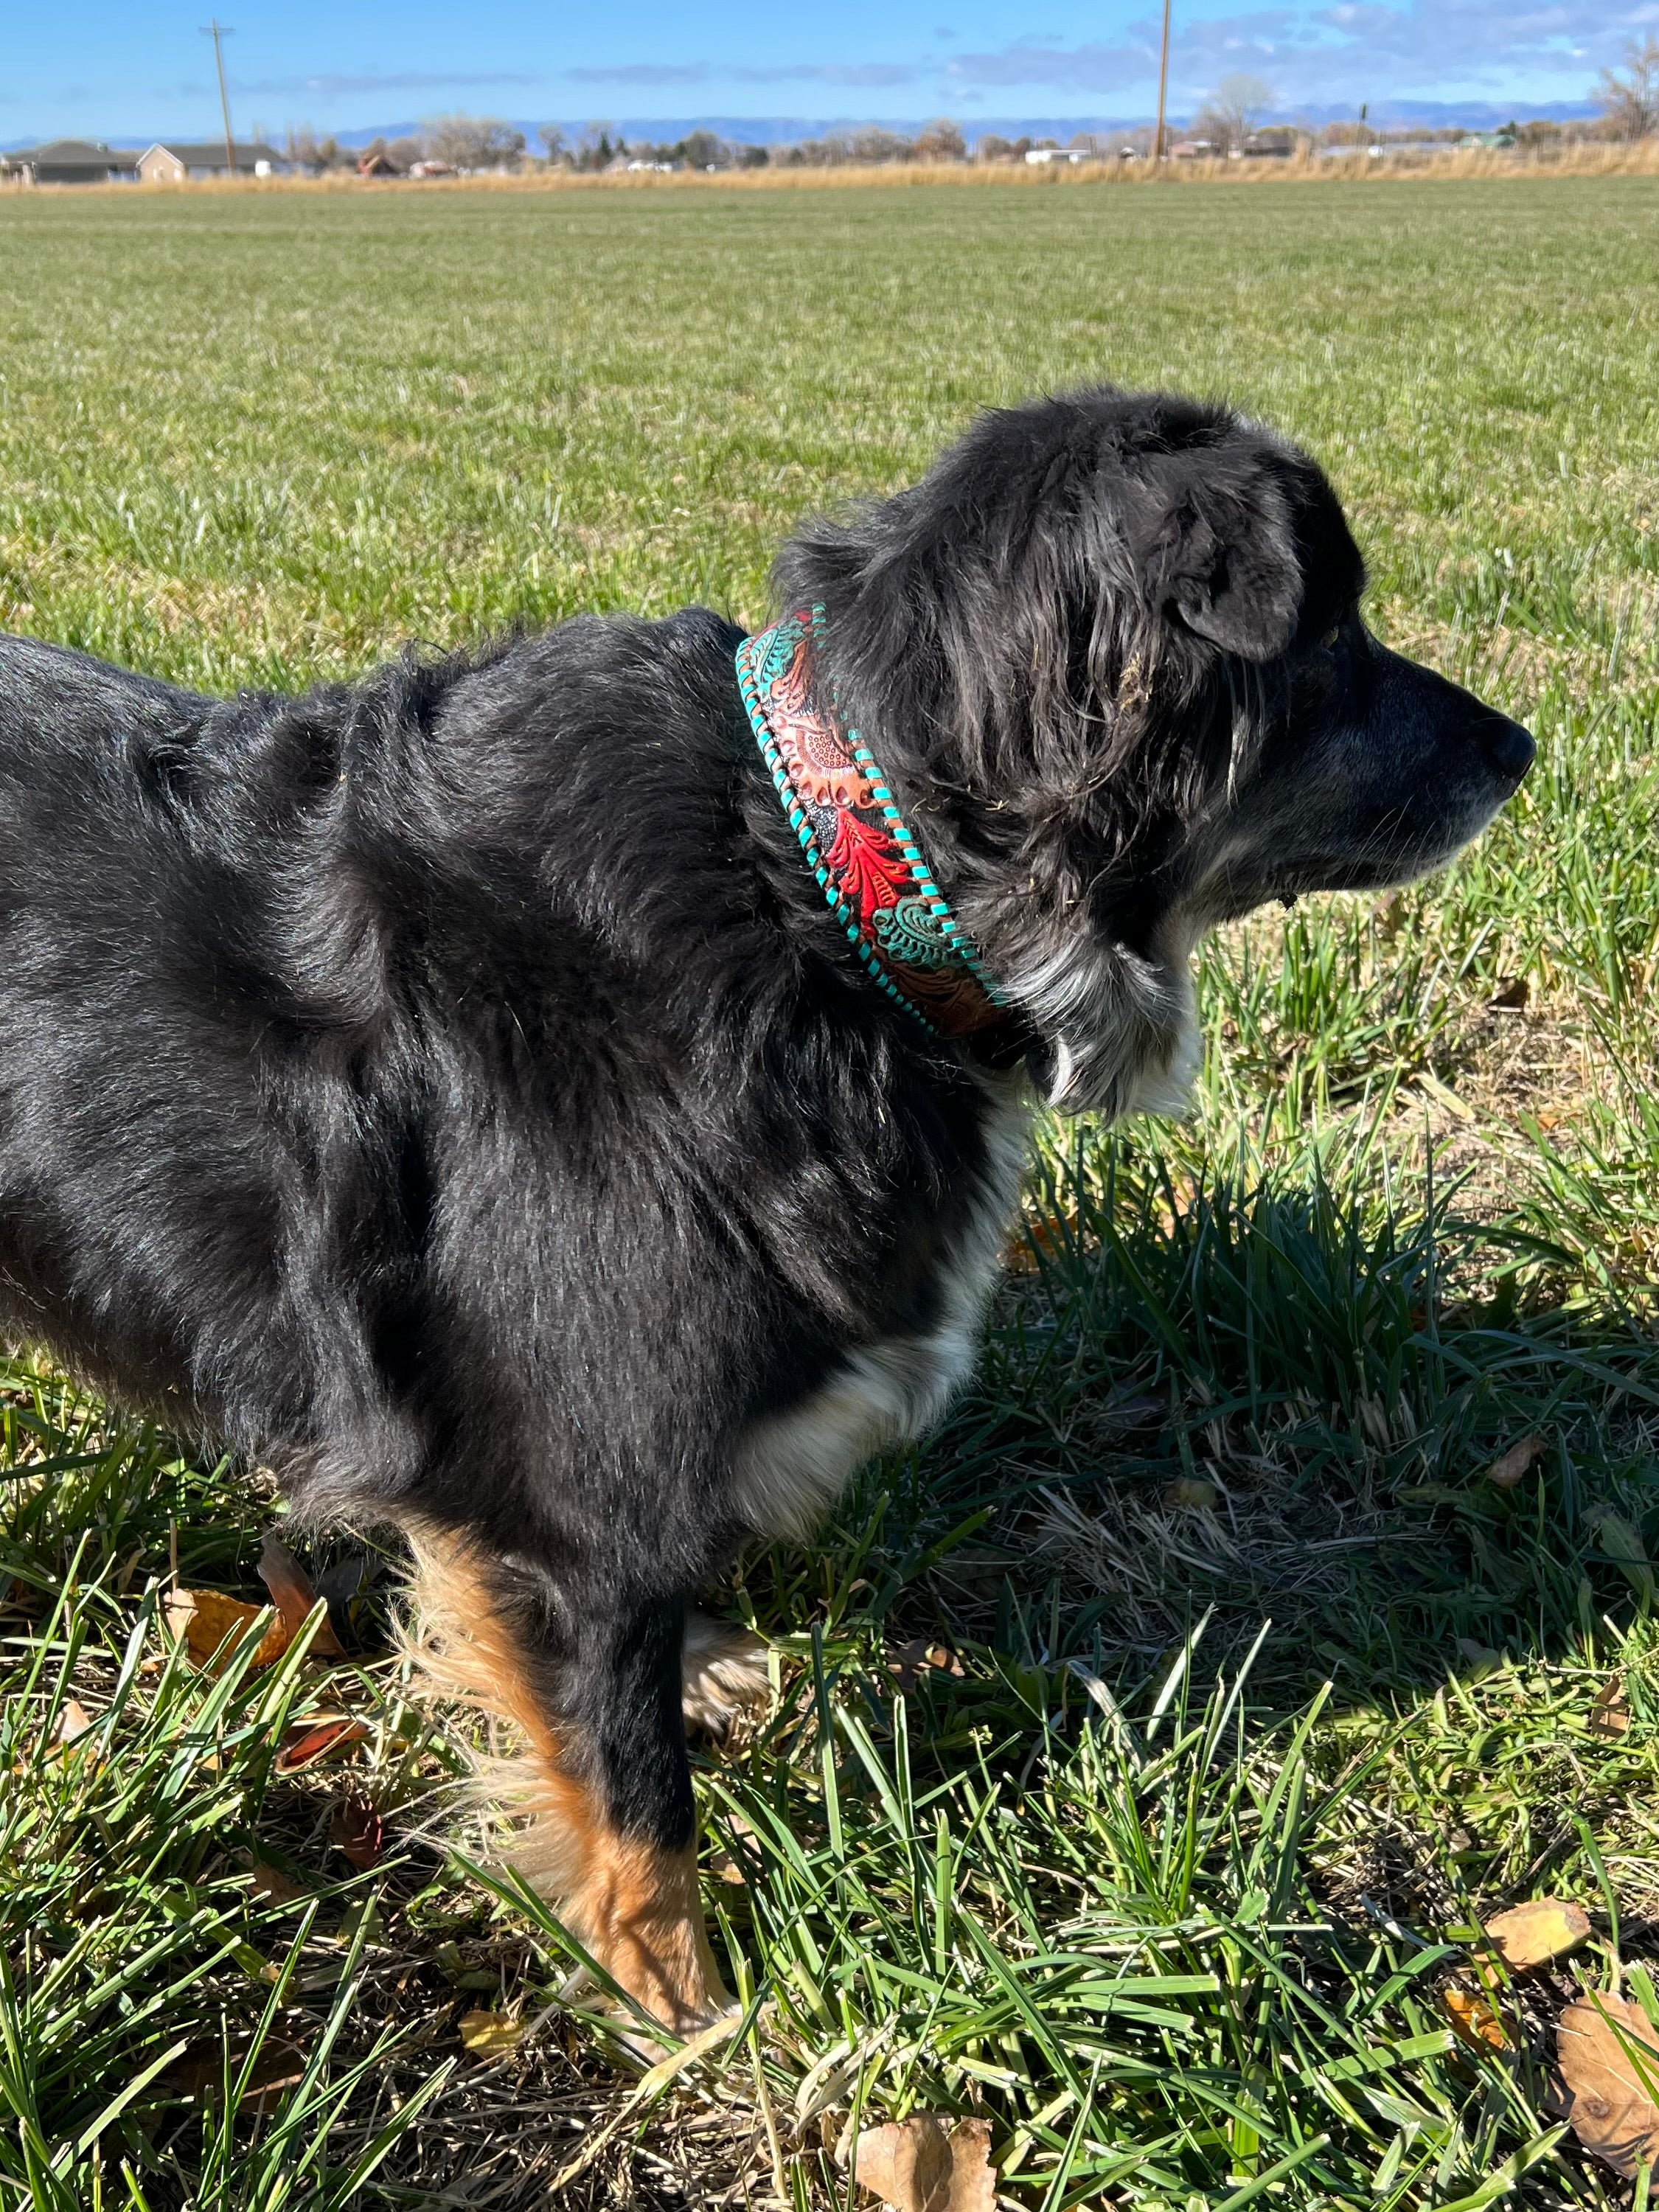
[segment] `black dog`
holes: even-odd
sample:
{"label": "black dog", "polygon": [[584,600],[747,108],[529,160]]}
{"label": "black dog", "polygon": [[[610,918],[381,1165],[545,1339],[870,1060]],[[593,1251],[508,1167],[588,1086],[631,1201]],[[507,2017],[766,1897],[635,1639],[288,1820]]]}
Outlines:
{"label": "black dog", "polygon": [[[1443,862],[1510,796],[1532,758],[1525,732],[1369,636],[1358,611],[1363,568],[1334,496],[1310,460],[1222,409],[1100,390],[984,416],[915,489],[799,534],[779,560],[781,604],[803,614],[770,659],[715,614],[574,622],[470,659],[399,661],[350,687],[215,702],[26,640],[0,641],[0,1278],[4,1322],[134,1403],[214,1433],[274,1468],[302,1512],[397,1522],[421,1555],[428,1650],[445,1680],[520,1723],[539,1812],[529,1862],[601,1963],[659,2019],[684,2028],[722,2000],[699,1912],[682,1700],[719,1705],[743,1667],[688,1621],[687,1600],[751,1531],[803,1533],[861,1460],[933,1419],[965,1371],[1019,1180],[1030,1099],[1115,1112],[1179,1095],[1191,1045],[1188,955],[1203,930],[1275,896],[1394,883]],[[866,927],[857,855],[915,872],[915,890]]]}

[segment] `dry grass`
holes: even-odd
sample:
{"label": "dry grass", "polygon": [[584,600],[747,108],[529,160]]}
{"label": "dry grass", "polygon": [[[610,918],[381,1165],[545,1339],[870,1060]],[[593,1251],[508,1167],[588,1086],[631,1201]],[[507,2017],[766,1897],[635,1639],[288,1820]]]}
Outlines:
{"label": "dry grass", "polygon": [[1372,158],[1364,151],[1328,159],[1304,150],[1287,158],[1170,160],[1161,169],[1145,161],[1061,163],[923,161],[793,167],[780,163],[753,171],[580,173],[562,169],[422,180],[365,179],[348,172],[309,177],[33,186],[27,190],[53,196],[185,197],[417,191],[422,198],[448,193],[756,191],[931,186],[1042,189],[1085,185],[1158,186],[1194,183],[1243,185],[1638,177],[1659,175],[1659,137],[1630,143],[1581,143],[1537,150],[1452,147]]}

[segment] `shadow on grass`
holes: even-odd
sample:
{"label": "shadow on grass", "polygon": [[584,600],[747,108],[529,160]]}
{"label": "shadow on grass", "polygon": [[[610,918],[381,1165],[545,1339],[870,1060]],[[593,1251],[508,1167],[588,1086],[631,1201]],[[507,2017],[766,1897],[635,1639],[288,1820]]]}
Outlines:
{"label": "shadow on grass", "polygon": [[[1317,1173],[1188,1184],[1120,1138],[1049,1182],[1025,1229],[974,1390],[932,1443],[866,1474],[810,1565],[773,1553],[746,1569],[748,1592],[770,1625],[787,1629],[790,1605],[836,1588],[901,1638],[939,1635],[1041,1665],[1077,1660],[1131,1684],[1158,1669],[1200,1613],[1213,1614],[1212,1646],[1225,1650],[1273,1623],[1255,1673],[1255,1693],[1297,1705],[1329,1677],[1340,1703],[1385,1705],[1497,1660],[1583,1653],[1613,1618],[1651,1604],[1659,1532],[1659,1468],[1650,1443],[1659,1409],[1659,1343],[1637,1309],[1563,1297],[1558,1254],[1523,1232],[1458,1220],[1455,1196],[1406,1212],[1368,1185],[1340,1194]],[[1509,1482],[1489,1472],[1510,1453],[1528,1463]]]}

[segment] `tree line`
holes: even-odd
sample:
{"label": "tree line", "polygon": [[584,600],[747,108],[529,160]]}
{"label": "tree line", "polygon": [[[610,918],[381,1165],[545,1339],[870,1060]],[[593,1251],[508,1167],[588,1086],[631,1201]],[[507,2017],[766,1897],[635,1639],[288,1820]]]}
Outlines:
{"label": "tree line", "polygon": [[[702,170],[851,167],[921,162],[1019,161],[1033,152],[1091,160],[1146,157],[1153,133],[1146,127],[1105,135],[1080,131],[1063,148],[1054,140],[981,134],[971,146],[957,122],[939,118],[911,134],[876,125],[825,133],[819,138],[770,146],[730,141],[701,128],[670,143],[628,138],[599,122],[569,137],[560,125],[544,125],[538,133],[539,152],[530,154],[525,131],[496,118],[455,114],[431,118],[417,134],[349,149],[306,127],[289,131],[286,154],[294,167],[316,174],[342,170],[386,175],[510,173],[532,168],[592,173],[622,169]],[[1273,88],[1257,77],[1224,77],[1184,130],[1170,133],[1182,148],[1220,155],[1288,154],[1297,147],[1385,146],[1401,140],[1457,142],[1470,135],[1458,129],[1383,131],[1362,121],[1333,124],[1316,131],[1263,122],[1277,104]],[[1509,124],[1496,137],[1526,151],[1540,152],[1565,141],[1588,137],[1631,143],[1659,132],[1659,36],[1629,44],[1623,69],[1603,70],[1594,95],[1600,119],[1565,125],[1542,119]]]}

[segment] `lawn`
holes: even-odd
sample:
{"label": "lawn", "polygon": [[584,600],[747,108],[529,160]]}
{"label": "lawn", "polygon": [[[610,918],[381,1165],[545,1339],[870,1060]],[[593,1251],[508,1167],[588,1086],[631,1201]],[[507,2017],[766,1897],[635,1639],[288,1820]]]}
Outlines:
{"label": "lawn", "polygon": [[[1620,1992],[1659,2020],[1659,1352],[1650,1291],[1659,1241],[1654,726],[1659,718],[1659,179],[1613,179],[1171,189],[19,195],[0,202],[0,623],[209,689],[347,675],[412,636],[441,647],[598,607],[661,612],[697,599],[758,622],[771,549],[803,510],[908,480],[978,406],[1098,376],[1224,394],[1305,441],[1333,473],[1372,564],[1375,625],[1529,723],[1540,763],[1510,812],[1449,876],[1383,901],[1323,900],[1252,921],[1201,955],[1208,1054],[1188,1123],[1047,1128],[978,1383],[938,1438],[863,1477],[816,1546],[751,1553],[714,1601],[775,1639],[776,1710],[700,1771],[716,1945],[748,2007],[737,2037],[644,2082],[620,2066],[555,1924],[499,1872],[477,1816],[449,1811],[465,1726],[418,1703],[387,1634],[396,1566],[367,1531],[294,1547],[330,1591],[347,1656],[196,1668],[163,1626],[174,1588],[263,1598],[255,1562],[278,1506],[262,1476],[117,1417],[25,1355],[0,1372],[0,2205],[125,2208],[538,2203],[559,2175],[569,2203],[851,2203],[842,2153],[860,2128],[917,2112],[983,2117],[1006,2201],[1024,2209],[1628,2205],[1633,2185],[1581,2151],[1551,2105],[1556,2019],[1577,1988]],[[1513,1973],[1481,1945],[1486,1915],[1539,1895],[1583,1905],[1591,1936],[1549,1966]]]}

